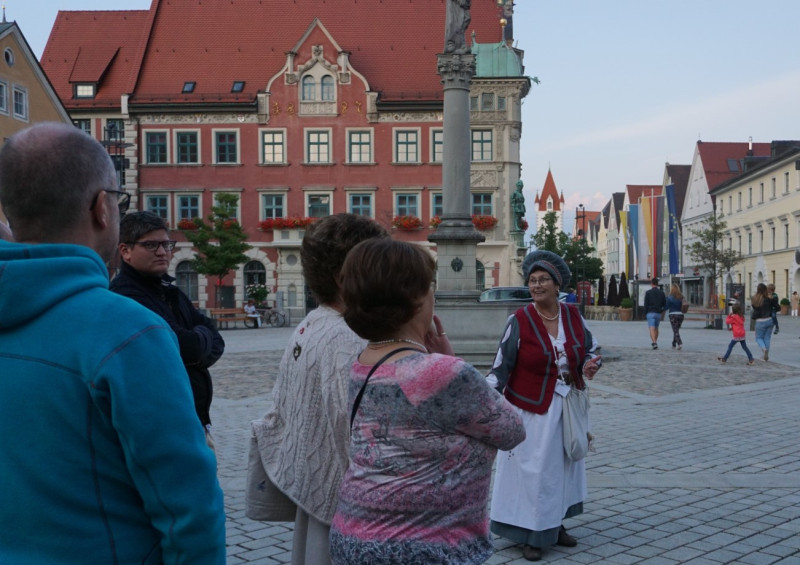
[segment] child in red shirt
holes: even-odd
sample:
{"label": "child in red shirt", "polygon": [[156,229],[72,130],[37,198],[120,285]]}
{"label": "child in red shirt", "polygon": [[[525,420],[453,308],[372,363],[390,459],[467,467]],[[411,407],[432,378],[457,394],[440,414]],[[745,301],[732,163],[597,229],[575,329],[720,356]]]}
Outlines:
{"label": "child in red shirt", "polygon": [[723,357],[717,357],[720,362],[725,363],[730,355],[736,343],[740,343],[748,357],[748,365],[752,365],[754,362],[753,356],[747,346],[745,339],[745,329],[744,325],[745,321],[742,312],[741,305],[737,304],[732,307],[732,313],[726,317],[726,324],[732,329],[732,337],[727,350]]}

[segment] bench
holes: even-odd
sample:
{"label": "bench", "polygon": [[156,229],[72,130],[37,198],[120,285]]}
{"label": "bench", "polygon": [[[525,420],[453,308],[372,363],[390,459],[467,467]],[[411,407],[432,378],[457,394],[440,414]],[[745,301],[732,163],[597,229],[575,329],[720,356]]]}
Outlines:
{"label": "bench", "polygon": [[247,328],[247,323],[253,319],[246,315],[243,310],[235,308],[213,308],[209,310],[211,318],[215,320],[219,329],[223,329],[222,325],[223,323],[226,330],[232,322],[234,327],[236,327],[236,322],[241,321]]}

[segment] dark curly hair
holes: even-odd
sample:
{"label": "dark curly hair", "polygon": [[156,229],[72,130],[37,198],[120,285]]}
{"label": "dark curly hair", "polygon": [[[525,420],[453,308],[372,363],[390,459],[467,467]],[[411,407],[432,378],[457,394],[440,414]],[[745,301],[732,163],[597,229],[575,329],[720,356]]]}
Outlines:
{"label": "dark curly hair", "polygon": [[387,231],[380,225],[368,218],[347,213],[342,213],[325,217],[309,225],[305,233],[300,250],[303,276],[308,287],[320,303],[329,305],[339,302],[339,292],[338,281],[341,268],[347,254],[355,245],[367,239],[388,237]]}
{"label": "dark curly hair", "polygon": [[410,243],[388,239],[366,241],[359,244],[348,254],[341,271],[341,294],[345,305],[344,320],[355,333],[366,340],[379,340],[393,337],[407,323],[412,319],[425,296],[429,292],[435,273],[435,262],[429,253],[421,247]]}

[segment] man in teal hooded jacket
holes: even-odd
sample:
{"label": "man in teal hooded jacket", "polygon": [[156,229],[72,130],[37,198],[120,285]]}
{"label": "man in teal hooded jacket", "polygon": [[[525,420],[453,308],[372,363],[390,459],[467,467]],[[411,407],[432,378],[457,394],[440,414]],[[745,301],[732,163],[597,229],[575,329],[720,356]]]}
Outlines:
{"label": "man in teal hooded jacket", "polygon": [[16,243],[0,241],[0,445],[4,446],[0,464],[0,564],[225,564],[224,499],[216,477],[214,455],[205,443],[203,430],[195,415],[192,396],[174,334],[161,318],[133,301],[109,291],[107,264],[116,254],[120,215],[127,209],[130,197],[118,188],[112,161],[99,143],[72,126],[51,123],[34,126],[12,136],[0,152],[0,203],[11,225]]}

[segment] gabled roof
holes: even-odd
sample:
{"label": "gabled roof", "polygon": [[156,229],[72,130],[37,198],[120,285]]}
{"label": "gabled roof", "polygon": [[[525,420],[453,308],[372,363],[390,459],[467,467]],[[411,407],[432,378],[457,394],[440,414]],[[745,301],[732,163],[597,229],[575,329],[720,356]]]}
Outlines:
{"label": "gabled roof", "polygon": [[612,199],[610,199],[603,208],[601,213],[603,221],[603,227],[608,230],[608,224],[611,206],[612,204]]}
{"label": "gabled roof", "polygon": [[[125,93],[132,93],[131,101],[152,99],[182,101],[187,97],[180,95],[185,82],[196,82],[193,96],[215,97],[218,101],[231,97],[232,81],[244,81],[244,90],[234,98],[254,100],[257,92],[264,91],[270,78],[285,66],[288,53],[316,18],[349,56],[351,66],[367,78],[372,89],[379,92],[381,101],[442,100],[442,91],[436,55],[444,50],[445,11],[447,0],[305,0],[288,3],[284,0],[204,0],[200,2],[153,0],[150,10],[121,12],[95,11],[60,12],[43,55],[43,64],[64,100],[71,100],[69,106],[94,105]],[[80,48],[87,45],[120,50],[96,99],[92,101],[73,100],[69,79],[79,57]],[[468,43],[473,31],[479,43],[496,43],[502,40],[502,28],[498,25],[499,13],[495,1],[472,2],[471,24],[467,31]],[[96,71],[102,58],[98,57],[88,67]],[[308,59],[308,54],[298,53],[298,60]]]}
{"label": "gabled roof", "polygon": [[776,142],[772,142],[772,156],[768,158],[764,158],[760,163],[747,169],[746,172],[731,178],[715,186],[710,192],[712,194],[718,193],[727,187],[750,177],[758,177],[764,170],[777,163],[789,160],[796,160],[800,155],[800,142],[795,146],[788,145],[783,145],[776,147]]}
{"label": "gabled roof", "polygon": [[665,167],[666,171],[666,175],[674,186],[675,190],[675,200],[677,211],[677,217],[681,218],[691,170],[691,165],[676,165],[667,163]]}
{"label": "gabled roof", "polygon": [[[123,11],[59,11],[43,54],[41,64],[61,99],[68,108],[116,108],[120,106],[121,95],[133,92],[143,50],[150,27],[150,12],[145,10]],[[98,83],[95,98],[73,99],[73,88],[75,83]]]}
{"label": "gabled roof", "polygon": [[663,187],[660,185],[626,185],[626,189],[628,196],[628,202],[631,204],[637,204],[640,198],[644,196],[649,197],[662,195],[663,191]]}
{"label": "gabled roof", "polygon": [[538,211],[547,211],[546,205],[548,198],[552,198],[553,202],[553,211],[561,211],[562,205],[564,201],[563,193],[559,196],[552,174],[551,170],[548,171],[541,195],[541,197],[537,190],[535,201]]}
{"label": "gabled roof", "polygon": [[612,194],[612,197],[615,215],[615,222],[618,229],[620,225],[620,217],[619,212],[623,209],[625,197],[625,192],[616,192]]}
{"label": "gabled roof", "polygon": [[696,147],[701,159],[708,188],[710,193],[717,186],[723,182],[742,173],[744,169],[743,164],[744,160],[751,152],[754,157],[769,157],[771,153],[771,147],[769,143],[752,143],[752,153],[747,142],[710,142],[698,141]]}

